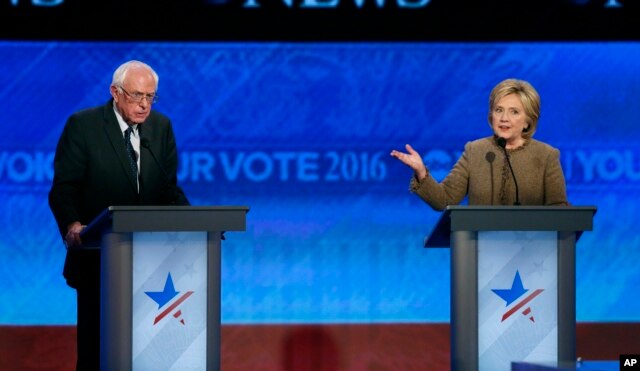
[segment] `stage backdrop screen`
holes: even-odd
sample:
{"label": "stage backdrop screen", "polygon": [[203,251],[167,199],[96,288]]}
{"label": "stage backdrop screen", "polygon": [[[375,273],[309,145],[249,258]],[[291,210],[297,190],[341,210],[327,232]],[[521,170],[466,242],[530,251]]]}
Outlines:
{"label": "stage backdrop screen", "polygon": [[449,249],[423,249],[423,238],[430,233],[440,215],[408,191],[411,170],[388,155],[410,142],[421,154],[435,176],[441,180],[456,161],[466,142],[492,134],[487,119],[489,91],[500,80],[513,77],[529,80],[542,96],[542,112],[536,137],[560,149],[571,204],[598,206],[593,231],[583,234],[577,246],[577,321],[640,321],[640,301],[635,293],[640,283],[640,235],[636,226],[640,205],[640,44],[631,42],[391,43],[300,43],[37,42],[0,41],[0,219],[0,324],[75,324],[75,292],[66,286],[61,274],[65,250],[47,203],[55,146],[68,115],[78,110],[107,103],[113,69],[129,58],[148,62],[160,74],[157,109],[172,118],[180,154],[179,179],[193,205],[249,205],[246,233],[229,232],[222,251],[222,320],[225,324],[444,322],[449,321]]}

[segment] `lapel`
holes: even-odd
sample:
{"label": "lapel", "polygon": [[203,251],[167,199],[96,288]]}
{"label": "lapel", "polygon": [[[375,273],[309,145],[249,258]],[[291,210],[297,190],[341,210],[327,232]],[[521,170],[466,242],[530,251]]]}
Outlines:
{"label": "lapel", "polygon": [[136,180],[129,170],[129,164],[124,141],[123,135],[121,131],[114,112],[113,109],[113,100],[111,100],[104,106],[104,116],[105,122],[104,129],[109,140],[118,158],[122,168],[130,183],[134,192],[139,193],[136,185]]}

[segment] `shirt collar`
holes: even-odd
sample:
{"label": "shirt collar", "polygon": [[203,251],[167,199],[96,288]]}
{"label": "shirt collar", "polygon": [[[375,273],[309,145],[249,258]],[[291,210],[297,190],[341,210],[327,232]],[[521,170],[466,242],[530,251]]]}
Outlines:
{"label": "shirt collar", "polygon": [[[116,107],[115,102],[114,100],[113,105],[113,109],[120,128],[123,133],[130,127],[124,120]],[[137,136],[139,124],[135,124],[130,126],[133,128],[133,134]]]}

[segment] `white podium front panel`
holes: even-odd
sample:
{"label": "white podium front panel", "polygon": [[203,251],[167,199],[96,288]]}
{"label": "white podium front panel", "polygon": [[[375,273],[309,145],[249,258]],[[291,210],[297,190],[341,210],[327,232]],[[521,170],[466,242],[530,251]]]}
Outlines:
{"label": "white podium front panel", "polygon": [[536,361],[541,362],[558,361],[558,283],[557,279],[558,267],[557,232],[480,231],[478,235],[478,342],[479,370],[504,371],[511,370],[511,361]]}
{"label": "white podium front panel", "polygon": [[132,370],[205,370],[207,362],[206,356],[207,320],[206,314],[207,294],[207,232],[135,232],[133,236],[133,293],[132,314],[133,318],[132,341]]}

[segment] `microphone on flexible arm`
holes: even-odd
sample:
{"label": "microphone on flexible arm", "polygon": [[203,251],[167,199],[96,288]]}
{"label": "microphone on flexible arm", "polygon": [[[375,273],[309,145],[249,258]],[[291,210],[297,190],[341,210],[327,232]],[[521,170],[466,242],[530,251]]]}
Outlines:
{"label": "microphone on flexible arm", "polygon": [[155,155],[151,148],[149,139],[145,137],[140,137],[140,143],[143,148],[147,149],[156,164],[161,171],[164,176],[165,180],[167,184],[166,186],[172,190],[170,195],[172,198],[172,202],[175,203],[175,199],[177,195],[173,194],[175,191],[172,186],[171,178],[168,174]]}
{"label": "microphone on flexible arm", "polygon": [[493,205],[494,184],[493,163],[495,159],[496,155],[493,151],[490,151],[486,153],[485,158],[488,163],[489,163],[490,169],[491,189],[491,204]]}
{"label": "microphone on flexible arm", "polygon": [[148,150],[157,166],[159,167],[165,178],[166,182],[171,182],[171,178],[169,176],[166,172],[164,168],[160,163],[151,148],[149,140],[145,137],[141,137],[140,142],[141,146],[147,149]]}
{"label": "microphone on flexible arm", "polygon": [[503,149],[512,177],[514,181],[515,186],[516,200],[513,204],[517,206],[521,205],[519,201],[519,191],[517,182],[514,171],[513,170],[508,153],[507,154],[506,144],[507,142],[505,138],[499,137],[497,140],[498,145]]}
{"label": "microphone on flexible arm", "polygon": [[491,151],[486,153],[485,158],[491,165],[495,159],[495,153]]}

